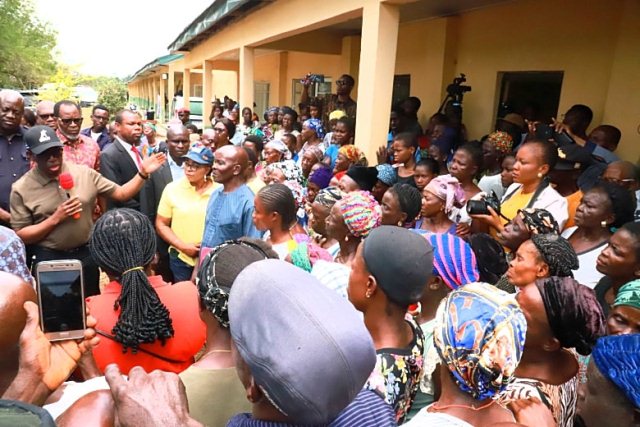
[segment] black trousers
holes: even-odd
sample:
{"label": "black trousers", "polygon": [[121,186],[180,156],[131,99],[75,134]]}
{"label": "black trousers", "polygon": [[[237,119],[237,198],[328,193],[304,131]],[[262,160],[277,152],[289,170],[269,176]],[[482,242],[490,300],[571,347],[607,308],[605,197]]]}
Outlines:
{"label": "black trousers", "polygon": [[96,295],[100,295],[99,282],[99,268],[92,258],[87,245],[82,246],[71,250],[65,251],[55,250],[36,245],[29,245],[27,248],[27,255],[33,277],[36,277],[35,265],[42,261],[48,261],[65,260],[69,259],[78,260],[82,263],[83,272],[84,292],[85,297]]}

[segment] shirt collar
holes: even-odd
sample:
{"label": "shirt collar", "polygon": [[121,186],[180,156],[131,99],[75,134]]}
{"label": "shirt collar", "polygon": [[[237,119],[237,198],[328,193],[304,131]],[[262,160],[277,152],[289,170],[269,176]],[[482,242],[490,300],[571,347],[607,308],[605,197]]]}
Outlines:
{"label": "shirt collar", "polygon": [[133,146],[132,144],[126,142],[120,138],[121,137],[116,136],[116,140],[120,142],[120,143],[127,151],[131,151]]}
{"label": "shirt collar", "polygon": [[[34,166],[34,178],[40,185],[44,186],[53,181],[58,181],[58,178],[52,178],[47,175],[40,170],[38,166]],[[61,173],[70,172],[66,162],[62,161]]]}
{"label": "shirt collar", "polygon": [[56,134],[62,143],[66,145],[72,146],[76,146],[82,143],[84,143],[83,135],[81,134],[78,135],[78,139],[74,141],[72,141],[58,130],[56,130]]}

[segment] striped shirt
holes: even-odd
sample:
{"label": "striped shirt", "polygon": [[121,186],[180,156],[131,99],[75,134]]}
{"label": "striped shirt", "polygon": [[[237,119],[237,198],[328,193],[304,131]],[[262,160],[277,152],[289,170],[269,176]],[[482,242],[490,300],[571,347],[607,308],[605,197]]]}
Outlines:
{"label": "striped shirt", "polygon": [[[330,427],[385,427],[396,426],[395,417],[392,408],[387,404],[374,392],[367,390],[362,390],[351,403],[338,416],[334,421],[326,425]],[[305,424],[285,423],[270,421],[257,420],[252,418],[251,414],[246,413],[239,414],[228,421],[227,427],[308,427],[311,425]]]}
{"label": "striped shirt", "polygon": [[209,201],[206,213],[205,222],[204,233],[201,246],[205,248],[213,248],[228,240],[237,239],[241,237],[247,237],[260,238],[260,233],[255,227],[253,223],[252,216],[254,209],[254,195],[249,187],[244,184],[232,192],[224,192],[224,188],[221,187],[214,191]]}

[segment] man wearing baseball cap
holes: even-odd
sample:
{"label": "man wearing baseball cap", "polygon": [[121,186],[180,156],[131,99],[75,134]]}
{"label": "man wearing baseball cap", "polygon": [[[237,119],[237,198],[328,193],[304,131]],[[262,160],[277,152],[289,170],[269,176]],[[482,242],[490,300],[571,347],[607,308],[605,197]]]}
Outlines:
{"label": "man wearing baseball cap", "polygon": [[187,107],[183,107],[179,109],[178,109],[177,113],[178,117],[184,126],[185,126],[190,123],[190,111]]}
{"label": "man wearing baseball cap", "polygon": [[[11,226],[26,245],[28,258],[32,265],[41,261],[68,259],[77,259],[83,261],[83,271],[86,296],[99,294],[98,282],[99,278],[97,266],[93,263],[87,247],[93,223],[92,213],[98,194],[117,201],[126,201],[139,192],[150,173],[158,169],[166,159],[165,154],[157,154],[144,160],[141,171],[122,187],[105,178],[94,170],[85,166],[63,161],[63,145],[54,130],[47,126],[34,126],[24,133],[24,137],[29,155],[36,165],[13,185],[10,197]],[[64,181],[68,189],[64,190],[60,184]]]}

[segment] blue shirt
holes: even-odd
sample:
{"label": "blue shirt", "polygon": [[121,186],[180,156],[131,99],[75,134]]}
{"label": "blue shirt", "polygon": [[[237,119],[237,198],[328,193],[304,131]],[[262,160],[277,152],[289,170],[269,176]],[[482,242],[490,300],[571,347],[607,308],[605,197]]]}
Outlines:
{"label": "blue shirt", "polygon": [[[108,131],[106,127],[105,128],[101,133],[96,141],[98,144],[102,152],[106,146],[112,142]],[[92,137],[91,132],[92,128],[88,128],[81,130],[81,134],[86,136],[90,138]]]}
{"label": "blue shirt", "polygon": [[332,170],[335,166],[335,163],[337,159],[338,153],[340,146],[336,144],[331,144],[326,150],[324,154],[325,157],[329,157],[331,161],[331,162],[330,166]]}
{"label": "blue shirt", "polygon": [[23,139],[24,128],[20,127],[16,133],[10,140],[5,135],[0,135],[0,208],[10,211],[9,202],[12,184],[15,182],[31,168],[27,156],[27,146]]}
{"label": "blue shirt", "polygon": [[205,220],[204,235],[202,241],[201,246],[207,248],[213,248],[228,240],[235,239],[242,237],[247,237],[260,238],[260,233],[255,227],[253,223],[252,216],[254,209],[254,195],[248,186],[244,184],[235,190],[225,194],[223,186],[213,192],[208,205]]}

